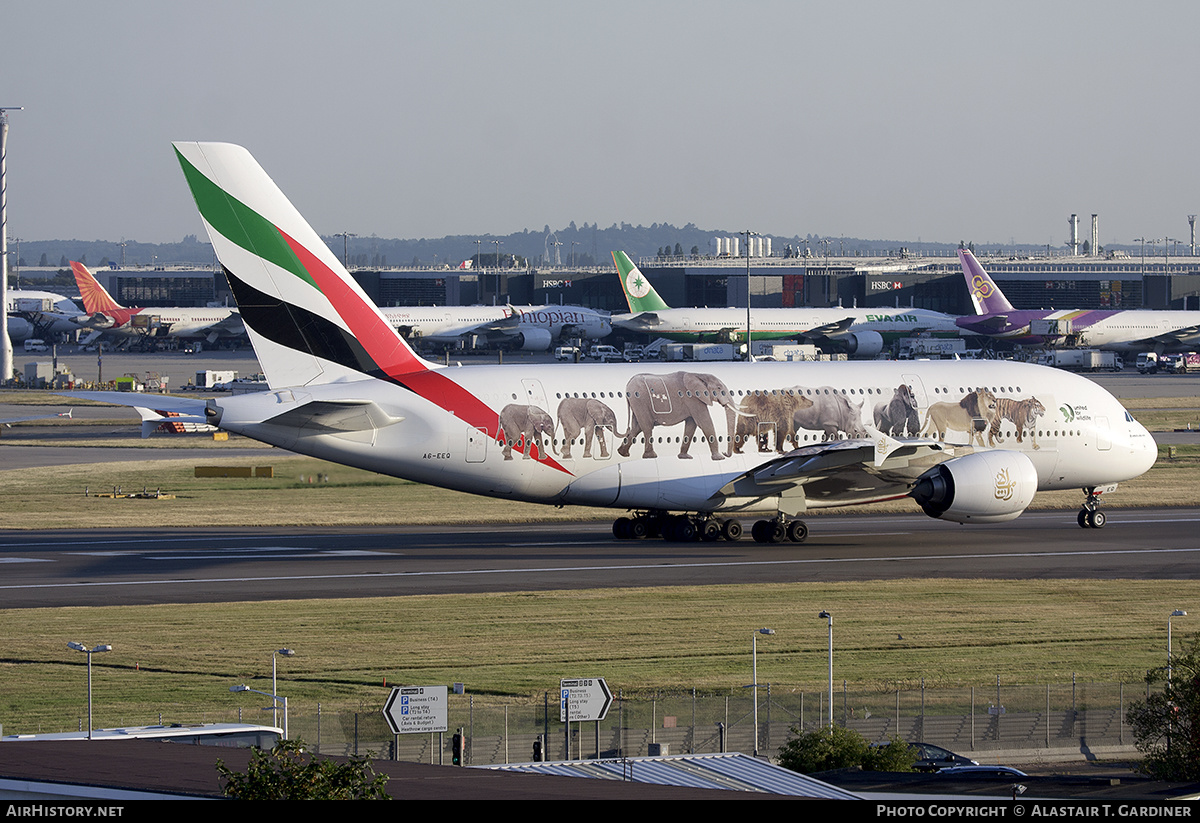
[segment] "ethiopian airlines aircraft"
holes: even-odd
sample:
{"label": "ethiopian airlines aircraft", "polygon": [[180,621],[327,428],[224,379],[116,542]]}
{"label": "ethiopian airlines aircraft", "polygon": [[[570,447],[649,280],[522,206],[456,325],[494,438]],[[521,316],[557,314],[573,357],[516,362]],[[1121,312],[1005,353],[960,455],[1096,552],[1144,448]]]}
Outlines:
{"label": "ethiopian airlines aircraft", "polygon": [[237,311],[224,307],[202,308],[126,308],[117,303],[82,263],[72,261],[71,266],[88,316],[79,318],[80,324],[97,332],[127,337],[158,337],[203,338],[212,344],[220,338],[240,336],[245,332]]}
{"label": "ethiopian airlines aircraft", "polygon": [[548,351],[555,342],[565,338],[601,339],[612,332],[609,313],[584,307],[544,305],[535,306],[402,307],[386,308],[381,310],[391,325],[404,337],[411,340],[424,340],[453,345],[466,336],[483,336],[494,342],[505,343],[516,349],[528,351]]}
{"label": "ethiopian airlines aircraft", "polygon": [[[1108,392],[1085,378],[1042,367],[1004,362],[847,362],[674,365],[628,364],[440,367],[417,356],[247,151],[229,144],[179,143],[174,146],[212,242],[228,278],[271,390],[211,400],[154,397],[154,408],[184,414],[177,422],[205,422],[288,450],[411,480],[504,499],[629,509],[613,525],[618,539],[657,534],[676,540],[739,538],[742,514],[761,513],[752,531],[758,541],[802,541],[808,533],[801,514],[810,509],[912,497],[929,515],[961,523],[993,523],[1017,518],[1038,490],[1083,488],[1080,526],[1103,526],[1097,494],[1147,471],[1158,454],[1152,437]],[[85,396],[138,406],[127,393],[81,393]]]}
{"label": "ethiopian airlines aircraft", "polygon": [[958,318],[958,325],[968,332],[1028,345],[1085,346],[1111,351],[1130,352],[1154,351],[1160,353],[1190,351],[1200,347],[1200,312],[1167,310],[1016,310],[969,250],[959,249],[958,255],[977,315]]}
{"label": "ethiopian airlines aircraft", "polygon": [[[858,358],[872,358],[881,353],[886,343],[922,332],[929,332],[936,336],[961,336],[954,316],[923,309],[839,308],[768,308],[752,309],[750,317],[752,339],[791,339],[811,343],[828,350],[843,352]],[[746,339],[747,311],[743,308],[670,308],[636,266],[624,252],[614,252],[613,256],[631,314],[614,317],[613,324],[619,328],[682,342],[734,342]]]}

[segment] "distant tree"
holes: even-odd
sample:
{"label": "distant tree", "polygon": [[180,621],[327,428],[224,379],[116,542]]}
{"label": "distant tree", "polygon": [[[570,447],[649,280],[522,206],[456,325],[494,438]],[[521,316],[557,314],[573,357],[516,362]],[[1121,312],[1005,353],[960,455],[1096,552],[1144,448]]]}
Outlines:
{"label": "distant tree", "polygon": [[40,258],[39,267],[48,267],[48,261],[46,253],[42,253]]}
{"label": "distant tree", "polygon": [[807,774],[857,766],[869,771],[912,771],[916,758],[916,752],[898,738],[894,738],[886,745],[872,747],[865,737],[855,730],[836,725],[809,732],[801,732],[794,726],[791,730],[792,736],[781,748],[777,763],[785,768]]}
{"label": "distant tree", "polygon": [[678,241],[674,247],[674,256],[679,257],[683,256],[683,251],[682,246]]}
{"label": "distant tree", "polygon": [[698,245],[693,245],[691,249],[690,253],[692,257],[698,257],[700,252]]}
{"label": "distant tree", "polygon": [[305,752],[302,740],[281,740],[268,752],[257,748],[252,750],[246,773],[236,772],[226,766],[223,760],[217,760],[217,770],[224,782],[223,791],[227,797],[244,800],[391,800],[385,790],[388,776],[376,774],[367,757],[352,757],[348,763],[319,758]]}
{"label": "distant tree", "polygon": [[1146,677],[1147,684],[1163,684],[1162,690],[1132,704],[1127,713],[1127,720],[1132,730],[1136,747],[1145,756],[1139,768],[1144,773],[1163,780],[1190,781],[1200,779],[1200,634],[1188,641],[1181,643],[1182,653],[1171,660],[1170,681],[1167,667],[1151,670]]}

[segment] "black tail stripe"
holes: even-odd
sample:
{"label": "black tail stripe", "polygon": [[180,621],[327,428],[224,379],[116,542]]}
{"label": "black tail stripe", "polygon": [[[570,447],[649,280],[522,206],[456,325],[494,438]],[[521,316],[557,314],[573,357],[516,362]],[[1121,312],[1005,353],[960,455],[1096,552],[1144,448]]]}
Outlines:
{"label": "black tail stripe", "polygon": [[236,276],[227,268],[223,267],[244,323],[261,336],[281,346],[306,353],[380,379],[391,380],[355,338],[347,331],[336,324],[312,312],[261,292]]}

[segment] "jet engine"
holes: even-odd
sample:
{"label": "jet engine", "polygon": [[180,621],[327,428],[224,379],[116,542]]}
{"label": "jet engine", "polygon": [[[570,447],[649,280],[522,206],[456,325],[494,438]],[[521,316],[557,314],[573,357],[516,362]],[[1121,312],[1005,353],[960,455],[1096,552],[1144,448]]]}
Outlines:
{"label": "jet engine", "polygon": [[1028,507],[1036,491],[1038,480],[1036,470],[1028,457],[1021,452],[1002,450],[976,452],[946,461],[921,475],[910,494],[929,516],[960,523],[995,523],[1015,519]]}
{"label": "jet engine", "polygon": [[883,337],[876,331],[852,331],[835,339],[843,347],[850,356],[866,358],[873,358],[882,352],[884,345]]}
{"label": "jet engine", "polygon": [[14,315],[8,315],[6,323],[7,332],[10,339],[15,340],[23,340],[33,335],[33,326],[29,321],[21,317]]}
{"label": "jet engine", "polygon": [[523,330],[509,338],[513,343],[514,349],[526,351],[548,351],[551,347],[553,338],[549,330],[540,328],[528,328]]}

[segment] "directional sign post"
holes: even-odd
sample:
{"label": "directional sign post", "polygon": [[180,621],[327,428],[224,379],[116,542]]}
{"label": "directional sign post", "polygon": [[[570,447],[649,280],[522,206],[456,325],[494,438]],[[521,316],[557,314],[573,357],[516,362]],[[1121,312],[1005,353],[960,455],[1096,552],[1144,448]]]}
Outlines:
{"label": "directional sign post", "polygon": [[445,732],[448,728],[448,690],[446,686],[408,686],[393,688],[383,711],[394,734]]}
{"label": "directional sign post", "polygon": [[612,695],[603,678],[588,678],[584,679],[560,680],[560,721],[566,722],[579,721],[596,721],[604,719],[612,702]]}
{"label": "directional sign post", "polygon": [[603,678],[560,679],[560,721],[565,722],[565,748],[567,759],[571,760],[570,725],[571,721],[596,721],[596,740],[597,758],[599,754],[599,721],[604,719],[612,702],[612,695]]}

